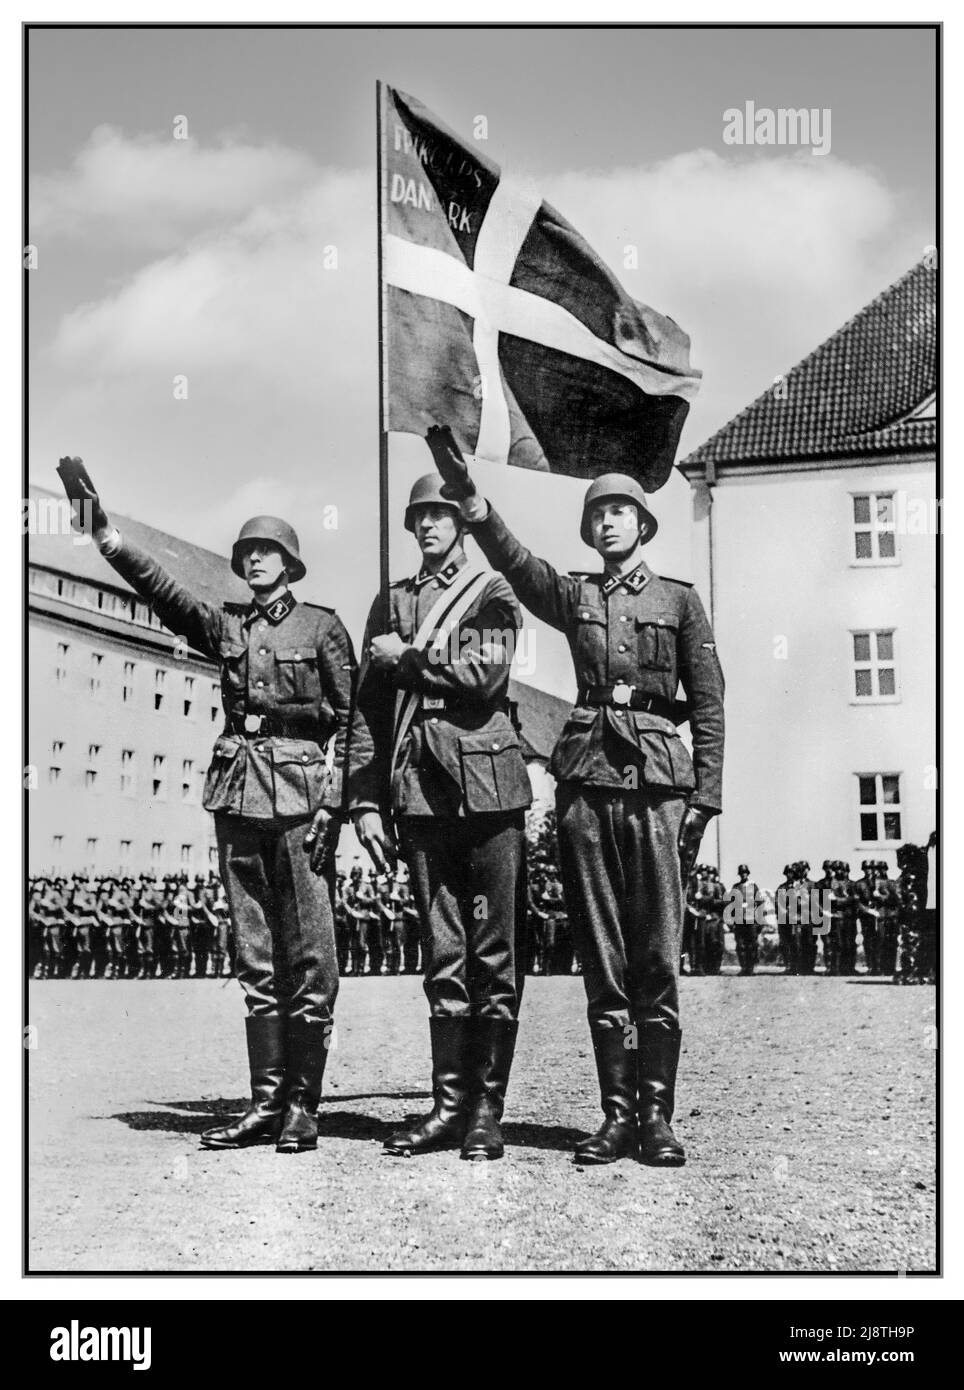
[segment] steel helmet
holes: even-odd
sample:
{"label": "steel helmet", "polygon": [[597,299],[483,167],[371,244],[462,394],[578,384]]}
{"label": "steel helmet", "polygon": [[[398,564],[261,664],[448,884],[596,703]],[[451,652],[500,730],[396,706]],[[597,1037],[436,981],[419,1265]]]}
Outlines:
{"label": "steel helmet", "polygon": [[443,505],[453,510],[460,519],[459,504],[449,497],[445,497],[442,492],[444,481],[438,472],[431,472],[419,478],[412,487],[404,516],[404,528],[410,532],[414,532],[414,509],[420,506],[431,505]]}
{"label": "steel helmet", "polygon": [[644,491],[637,480],[628,475],[617,473],[599,475],[590,485],[584,497],[580,536],[585,544],[593,546],[589,517],[590,509],[603,498],[624,498],[637,505],[641,525],[645,521],[649,527],[644,543],[652,539],[658,528],[657,520],[650,510]]}
{"label": "steel helmet", "polygon": [[749,873],[750,869],[748,865],[744,864],[740,864],[738,867],[738,873],[742,873],[744,872]]}
{"label": "steel helmet", "polygon": [[244,577],[241,562],[241,549],[246,543],[257,540],[270,542],[280,547],[284,553],[289,569],[289,579],[293,582],[304,578],[306,570],[300,556],[298,537],[293,528],[282,519],[270,516],[258,516],[247,521],[242,527],[232,550],[231,569],[240,577]]}

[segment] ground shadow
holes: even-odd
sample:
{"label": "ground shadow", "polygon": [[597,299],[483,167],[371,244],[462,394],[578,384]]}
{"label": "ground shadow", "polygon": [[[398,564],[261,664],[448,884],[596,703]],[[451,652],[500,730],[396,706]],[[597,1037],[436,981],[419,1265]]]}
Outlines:
{"label": "ground shadow", "polygon": [[[221,1121],[242,1114],[249,1102],[246,1098],[212,1098],[171,1102],[154,1102],[161,1108],[148,1111],[122,1112],[103,1117],[123,1123],[135,1131],[199,1134]],[[430,1095],[422,1092],[399,1092],[323,1097],[319,1112],[319,1136],[360,1141],[383,1141],[403,1124],[420,1116],[421,1112],[407,1110],[388,1121],[367,1114],[333,1108],[349,1101],[379,1099],[395,1101],[430,1100]],[[502,1127],[506,1146],[554,1151],[568,1151],[587,1131],[528,1122],[509,1122]]]}

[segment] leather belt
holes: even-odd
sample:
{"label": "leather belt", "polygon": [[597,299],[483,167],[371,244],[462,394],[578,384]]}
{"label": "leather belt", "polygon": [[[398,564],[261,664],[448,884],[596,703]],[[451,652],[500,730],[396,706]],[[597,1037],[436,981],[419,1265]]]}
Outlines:
{"label": "leather belt", "polygon": [[578,694],[578,704],[595,708],[609,706],[648,712],[667,719],[677,725],[688,720],[688,707],[685,701],[671,700],[657,694],[647,694],[635,686],[624,682],[618,682],[612,685],[593,685],[580,687]]}
{"label": "leather belt", "polygon": [[302,740],[313,740],[314,733],[303,725],[298,727],[270,712],[248,714],[238,718],[232,717],[229,721],[227,732],[249,739],[271,737],[288,738]]}

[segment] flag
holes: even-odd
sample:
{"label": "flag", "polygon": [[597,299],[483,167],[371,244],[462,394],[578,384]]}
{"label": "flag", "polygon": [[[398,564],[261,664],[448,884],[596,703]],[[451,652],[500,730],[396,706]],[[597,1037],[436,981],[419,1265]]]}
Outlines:
{"label": "flag", "polygon": [[616,470],[634,475],[648,492],[658,489],[669,477],[689,403],[698,389],[700,373],[689,364],[689,337],[670,319],[632,298],[578,232],[529,188],[506,177],[495,163],[450,131],[417,100],[385,86],[380,107],[382,312],[384,429],[423,435],[431,423],[449,424],[463,452],[487,460],[586,478]]}

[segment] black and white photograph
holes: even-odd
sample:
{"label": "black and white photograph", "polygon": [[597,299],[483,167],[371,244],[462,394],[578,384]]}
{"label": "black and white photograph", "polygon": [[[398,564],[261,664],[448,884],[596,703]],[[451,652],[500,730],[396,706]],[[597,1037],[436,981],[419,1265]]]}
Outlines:
{"label": "black and white photograph", "polygon": [[[24,1276],[941,1276],[940,576],[941,30],[940,23],[402,23],[24,23],[23,901]],[[82,1361],[84,1331],[64,1324],[49,1356]]]}

